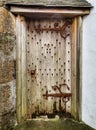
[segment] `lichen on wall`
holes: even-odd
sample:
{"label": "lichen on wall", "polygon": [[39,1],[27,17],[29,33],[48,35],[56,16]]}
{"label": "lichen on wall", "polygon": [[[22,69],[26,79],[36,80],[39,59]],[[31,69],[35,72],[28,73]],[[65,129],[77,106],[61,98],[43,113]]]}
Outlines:
{"label": "lichen on wall", "polygon": [[16,43],[15,26],[15,17],[4,8],[2,7],[0,7],[0,128],[1,126],[3,130],[7,129],[7,130],[11,128],[15,123],[16,119],[15,121],[16,104]]}

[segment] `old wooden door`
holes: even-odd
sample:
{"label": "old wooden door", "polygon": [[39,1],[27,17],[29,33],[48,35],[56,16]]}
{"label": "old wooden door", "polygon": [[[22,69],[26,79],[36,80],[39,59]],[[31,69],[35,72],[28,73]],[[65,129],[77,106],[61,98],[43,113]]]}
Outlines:
{"label": "old wooden door", "polygon": [[55,115],[65,116],[69,116],[71,112],[71,20],[69,19],[45,19],[47,20],[41,19],[37,20],[33,20],[29,19],[27,23],[28,27],[27,34],[27,108],[28,118],[30,118],[42,115],[48,115],[48,117]]}

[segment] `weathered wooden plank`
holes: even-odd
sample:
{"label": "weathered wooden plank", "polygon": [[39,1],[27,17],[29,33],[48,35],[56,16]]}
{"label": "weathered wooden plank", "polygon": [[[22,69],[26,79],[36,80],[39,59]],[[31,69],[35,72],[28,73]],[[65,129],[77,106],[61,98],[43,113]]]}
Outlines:
{"label": "weathered wooden plank", "polygon": [[77,61],[77,87],[78,85],[77,92],[78,96],[77,97],[77,107],[78,113],[77,114],[78,118],[77,118],[80,122],[82,119],[82,18],[80,15],[78,18],[78,37],[77,52],[77,58],[78,56]]}
{"label": "weathered wooden plank", "polygon": [[16,49],[17,53],[16,52],[17,56],[16,67],[17,70],[16,73],[17,79],[16,77],[17,81],[17,91],[16,89],[17,96],[16,101],[16,105],[17,109],[16,107],[17,115],[17,120],[20,124],[21,120],[21,115],[22,117],[21,112],[21,108],[22,102],[21,101],[22,97],[21,92],[22,94],[22,87],[21,72],[21,34],[20,36],[21,32],[21,20],[19,15],[16,20],[16,30],[17,44],[16,48],[17,47]]}
{"label": "weathered wooden plank", "polygon": [[32,14],[36,13],[35,14],[39,13],[37,14],[60,14],[60,15],[72,17],[73,15],[73,17],[76,16],[85,15],[89,14],[90,10],[89,12],[89,9],[81,10],[73,9],[75,10],[71,9],[73,10],[69,9],[71,10],[65,9],[59,9],[61,10],[57,9],[42,9],[38,8],[40,9],[36,8],[37,9],[32,8],[28,8],[20,7],[22,8],[11,6],[11,7],[10,11],[14,13],[19,13],[24,14],[24,12],[26,16],[26,13]]}
{"label": "weathered wooden plank", "polygon": [[23,121],[26,117],[27,112],[26,109],[27,109],[26,102],[26,25],[24,19],[19,16],[17,18],[16,27],[17,43],[17,116],[18,122],[19,122]]}
{"label": "weathered wooden plank", "polygon": [[71,108],[72,106],[71,112],[73,117],[76,118],[77,118],[77,92],[76,94],[77,90],[77,50],[76,52],[77,48],[77,40],[78,34],[77,36],[78,26],[78,22],[77,18],[74,18],[72,25],[72,47],[71,45],[72,51],[72,104]]}
{"label": "weathered wooden plank", "polygon": [[22,89],[22,120],[25,120],[26,119],[27,109],[27,97],[26,92],[27,94],[26,90],[27,84],[26,78],[27,74],[26,71],[27,73],[26,66],[26,41],[27,43],[26,36],[27,35],[26,28],[26,22],[24,18],[25,17],[21,17],[21,44],[20,42],[21,46],[21,75]]}

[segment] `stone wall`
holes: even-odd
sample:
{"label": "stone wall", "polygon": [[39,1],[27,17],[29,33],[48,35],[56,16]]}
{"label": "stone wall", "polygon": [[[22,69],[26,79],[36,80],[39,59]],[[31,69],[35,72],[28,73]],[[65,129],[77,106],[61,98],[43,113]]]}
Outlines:
{"label": "stone wall", "polygon": [[[1,126],[3,130],[7,129],[8,130],[14,125],[15,121],[16,103],[16,50],[16,44],[15,27],[15,20],[14,16],[5,9],[6,8],[0,7],[0,128]],[[1,5],[1,1],[0,3]]]}

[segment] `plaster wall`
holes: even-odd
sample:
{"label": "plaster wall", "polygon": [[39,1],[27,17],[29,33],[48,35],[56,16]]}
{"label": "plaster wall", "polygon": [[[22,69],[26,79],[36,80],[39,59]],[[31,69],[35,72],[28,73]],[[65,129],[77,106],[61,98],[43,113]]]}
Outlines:
{"label": "plaster wall", "polygon": [[93,9],[91,9],[90,15],[84,17],[83,22],[83,38],[82,53],[83,51],[82,58],[83,58],[82,61],[82,120],[87,124],[96,129],[96,0],[87,0],[93,5]]}

